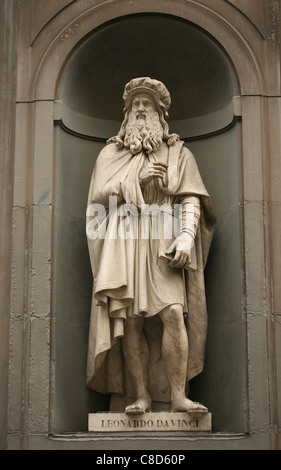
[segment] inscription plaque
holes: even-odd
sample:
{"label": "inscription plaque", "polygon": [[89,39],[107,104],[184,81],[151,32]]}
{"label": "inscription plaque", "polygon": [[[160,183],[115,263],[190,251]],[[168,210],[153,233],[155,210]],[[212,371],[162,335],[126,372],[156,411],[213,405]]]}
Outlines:
{"label": "inscription plaque", "polygon": [[175,432],[211,432],[211,413],[204,413],[202,416],[198,417],[186,412],[150,412],[134,416],[130,416],[125,413],[97,413],[89,414],[88,419],[88,432],[127,432],[131,431],[136,432],[143,431],[147,432],[152,431],[156,431],[160,432],[164,431]]}

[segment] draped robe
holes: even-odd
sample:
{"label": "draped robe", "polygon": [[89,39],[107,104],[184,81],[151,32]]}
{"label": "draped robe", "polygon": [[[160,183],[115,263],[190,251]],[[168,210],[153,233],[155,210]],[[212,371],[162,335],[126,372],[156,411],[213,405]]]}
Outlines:
{"label": "draped robe", "polygon": [[[145,317],[144,328],[150,351],[149,372],[149,387],[153,401],[170,402],[170,390],[161,353],[162,331],[162,323],[158,314],[166,306],[176,303],[183,305],[189,348],[188,353],[187,382],[203,370],[207,327],[207,314],[205,294],[204,271],[216,221],[209,195],[203,183],[193,155],[184,145],[181,140],[169,147],[165,142],[155,153],[147,155],[143,152],[133,156],[128,149],[118,149],[114,143],[109,144],[100,152],[95,165],[89,190],[87,220],[88,228],[93,218],[91,208],[93,204],[99,204],[106,208],[106,216],[103,222],[105,235],[108,231],[110,215],[119,228],[122,219],[116,210],[113,214],[109,209],[109,198],[115,196],[118,203],[118,211],[122,203],[133,204],[139,211],[143,204],[181,204],[191,197],[199,198],[201,207],[199,224],[194,245],[197,269],[193,271],[168,267],[168,261],[159,257],[159,240],[151,238],[151,224],[148,239],[103,236],[99,238],[87,237],[93,277],[93,290],[89,336],[87,375],[87,384],[89,388],[104,394],[115,393],[135,398],[135,391],[122,354],[122,338],[124,334],[124,324],[129,316],[138,315]],[[139,172],[150,161],[168,163],[168,170],[163,182],[156,178],[144,188],[139,187]]]}

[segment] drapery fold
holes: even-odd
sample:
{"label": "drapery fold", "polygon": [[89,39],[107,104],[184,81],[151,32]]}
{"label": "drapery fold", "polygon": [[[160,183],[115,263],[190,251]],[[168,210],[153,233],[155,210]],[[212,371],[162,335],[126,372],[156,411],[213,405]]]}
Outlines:
{"label": "drapery fold", "polygon": [[[134,397],[135,393],[122,354],[122,337],[124,333],[124,325],[129,315],[142,315],[145,319],[145,329],[150,351],[150,376],[153,382],[151,389],[153,401],[169,401],[169,388],[161,354],[162,324],[158,315],[161,310],[172,303],[180,303],[183,307],[189,342],[187,381],[203,370],[207,327],[207,315],[204,279],[204,271],[216,221],[209,195],[203,183],[192,153],[180,141],[169,147],[164,143],[158,151],[148,156],[142,152],[134,156],[127,149],[117,149],[115,144],[108,144],[99,155],[94,169],[89,190],[88,205],[99,204],[105,207],[106,216],[103,222],[106,226],[104,234],[108,234],[109,219],[117,225],[117,238],[106,237],[94,239],[88,236],[88,244],[94,281],[89,338],[87,376],[88,387],[101,393],[117,393]],[[139,223],[137,238],[118,237],[118,229],[124,218],[120,213],[120,206],[125,203],[134,205],[140,215],[142,204],[178,204],[191,197],[197,197],[200,201],[201,210],[194,248],[196,256],[197,268],[195,272],[168,267],[167,261],[159,257],[159,240],[141,238]],[[168,164],[167,175],[163,182],[158,179],[149,184],[143,191],[139,184],[139,173],[149,160],[162,162]],[[114,214],[109,206],[109,198],[115,196],[117,201]],[[88,210],[87,225],[93,218],[92,212]]]}

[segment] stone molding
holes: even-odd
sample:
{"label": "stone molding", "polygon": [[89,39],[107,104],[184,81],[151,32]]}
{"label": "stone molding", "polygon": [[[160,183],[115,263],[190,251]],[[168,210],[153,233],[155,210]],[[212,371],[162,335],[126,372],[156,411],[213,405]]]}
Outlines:
{"label": "stone molding", "polygon": [[[175,16],[195,24],[212,37],[230,65],[236,78],[242,118],[240,153],[240,184],[241,238],[243,242],[241,249],[241,269],[243,280],[243,315],[245,327],[245,394],[248,440],[244,447],[251,446],[251,442],[273,448],[278,448],[278,431],[275,424],[278,417],[277,394],[277,379],[280,375],[280,335],[280,261],[276,255],[279,251],[281,186],[280,155],[280,79],[279,32],[275,0],[270,2],[271,9],[265,17],[264,28],[230,1],[163,0],[156,3],[149,0],[134,2],[119,0],[115,2],[96,1],[87,7],[79,1],[66,3],[62,9],[40,25],[32,37],[30,6],[35,8],[36,2],[24,1],[20,3],[20,21],[18,51],[18,79],[16,115],[14,204],[12,320],[11,325],[11,347],[16,343],[21,346],[23,357],[12,353],[10,359],[10,408],[15,412],[10,418],[11,442],[28,447],[28,437],[23,443],[20,434],[47,436],[52,428],[52,416],[47,405],[54,395],[54,384],[51,378],[54,359],[52,329],[54,321],[50,278],[52,245],[52,203],[54,168],[54,122],[57,113],[55,102],[59,97],[61,78],[72,56],[87,40],[93,30],[108,22],[124,15],[147,13],[157,13]],[[39,257],[38,253],[42,246],[38,225],[48,234],[48,241]],[[229,448],[238,446],[237,441],[228,439]],[[248,369],[247,361],[252,365]]]}
{"label": "stone molding", "polygon": [[[201,27],[211,35],[217,43],[222,45],[237,76],[242,95],[249,95],[276,94],[272,84],[267,84],[264,80],[263,70],[265,66],[265,58],[263,53],[264,41],[258,33],[256,29],[242,14],[231,16],[235,12],[234,7],[229,4],[217,7],[205,2],[190,0],[178,0],[176,8],[173,0],[158,3],[157,8],[153,8],[149,0],[129,3],[125,0],[118,0],[114,5],[103,2],[98,2],[87,9],[80,11],[78,2],[71,3],[64,11],[64,15],[59,14],[43,28],[32,46],[33,53],[30,62],[30,76],[27,83],[23,78],[18,88],[18,101],[52,99],[57,98],[59,83],[59,78],[75,50],[80,47],[91,32],[105,23],[125,15],[147,13],[157,13],[166,14],[185,19]],[[29,22],[25,21],[24,30],[30,28]]]}

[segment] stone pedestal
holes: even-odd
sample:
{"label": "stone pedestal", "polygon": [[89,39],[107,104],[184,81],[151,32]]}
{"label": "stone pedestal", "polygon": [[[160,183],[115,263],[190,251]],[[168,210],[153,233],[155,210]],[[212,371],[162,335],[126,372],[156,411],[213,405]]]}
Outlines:
{"label": "stone pedestal", "polygon": [[148,413],[131,416],[124,413],[113,412],[108,412],[104,413],[94,413],[88,415],[88,432],[141,432],[148,432],[152,431],[163,432],[209,432],[211,431],[211,413],[204,413],[199,416],[195,413],[177,412],[148,412]]}

